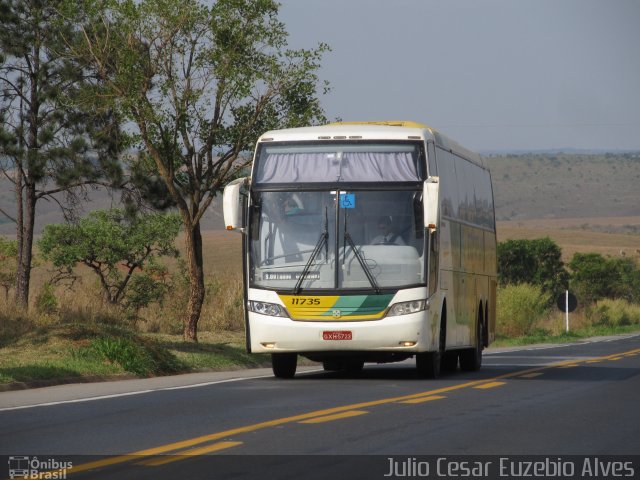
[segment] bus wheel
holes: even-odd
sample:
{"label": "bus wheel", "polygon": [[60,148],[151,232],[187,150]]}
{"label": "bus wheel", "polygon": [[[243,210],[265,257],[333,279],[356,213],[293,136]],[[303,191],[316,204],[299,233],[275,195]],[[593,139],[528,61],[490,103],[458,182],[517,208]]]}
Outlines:
{"label": "bus wheel", "polygon": [[273,374],[279,378],[293,378],[295,374],[297,366],[297,353],[275,353],[271,355]]}
{"label": "bus wheel", "polygon": [[416,354],[416,367],[419,376],[423,378],[430,378],[434,379],[439,377],[441,369],[441,361],[442,357],[440,351],[434,352],[424,352]]}
{"label": "bus wheel", "polygon": [[439,377],[441,372],[442,362],[445,354],[446,342],[446,304],[445,304],[442,311],[439,338],[439,347],[438,351],[432,352],[424,352],[416,354],[416,367],[419,376],[423,378],[430,378],[434,379]]}
{"label": "bus wheel", "polygon": [[463,371],[476,371],[480,369],[482,362],[483,340],[483,326],[482,319],[479,317],[477,324],[477,339],[475,348],[468,349],[461,352],[459,357],[460,361],[460,366]]}
{"label": "bus wheel", "polygon": [[454,372],[457,370],[458,362],[458,352],[455,351],[451,352],[446,352],[442,358],[441,363],[441,370],[448,372]]}

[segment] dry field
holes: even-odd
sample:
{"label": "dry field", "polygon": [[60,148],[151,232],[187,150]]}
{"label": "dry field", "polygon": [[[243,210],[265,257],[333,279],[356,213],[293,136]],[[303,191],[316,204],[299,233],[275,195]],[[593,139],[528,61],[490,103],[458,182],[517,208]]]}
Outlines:
{"label": "dry field", "polygon": [[498,241],[504,241],[510,239],[533,239],[549,236],[563,249],[563,259],[568,262],[576,251],[581,253],[592,252],[599,253],[606,256],[616,257],[623,256],[640,258],[640,233],[616,233],[627,230],[640,230],[640,216],[632,217],[613,217],[558,219],[543,219],[512,221],[498,221],[497,226]]}
{"label": "dry field", "polygon": [[[205,274],[229,275],[234,273],[241,274],[242,262],[242,234],[235,232],[230,232],[223,230],[217,231],[207,231],[203,232],[203,250]],[[178,238],[178,248],[181,249],[182,239]]]}

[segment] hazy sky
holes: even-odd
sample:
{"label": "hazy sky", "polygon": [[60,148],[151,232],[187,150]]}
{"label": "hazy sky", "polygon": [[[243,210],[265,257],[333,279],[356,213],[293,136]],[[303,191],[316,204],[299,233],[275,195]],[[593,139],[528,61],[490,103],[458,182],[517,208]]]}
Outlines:
{"label": "hazy sky", "polygon": [[482,151],[499,150],[562,148],[608,149],[640,149],[640,0],[281,0],[280,16],[290,33],[290,47],[310,48],[323,41],[334,49],[325,55],[321,77],[330,81],[333,90],[322,100],[328,117],[346,120],[412,120],[427,123],[470,148]]}

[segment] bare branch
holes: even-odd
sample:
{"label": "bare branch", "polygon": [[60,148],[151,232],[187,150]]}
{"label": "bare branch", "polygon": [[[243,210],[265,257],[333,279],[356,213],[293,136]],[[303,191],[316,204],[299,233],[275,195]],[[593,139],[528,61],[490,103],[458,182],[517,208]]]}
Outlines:
{"label": "bare branch", "polygon": [[16,219],[10,215],[4,210],[1,207],[0,209],[0,213],[1,213],[10,220],[14,223],[18,223]]}
{"label": "bare branch", "polygon": [[[114,185],[108,182],[93,180],[88,180],[86,181],[78,182],[64,187],[60,187],[48,190],[42,191],[36,194],[36,198],[41,199],[39,198],[49,197],[55,194],[67,191],[78,188],[84,186],[94,185],[101,186],[108,188],[115,188]],[[117,188],[119,186],[115,186]]]}

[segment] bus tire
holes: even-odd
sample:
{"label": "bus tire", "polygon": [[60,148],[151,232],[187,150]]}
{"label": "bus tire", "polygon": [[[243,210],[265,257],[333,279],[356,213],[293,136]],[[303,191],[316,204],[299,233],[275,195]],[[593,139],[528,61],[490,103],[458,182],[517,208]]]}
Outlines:
{"label": "bus tire", "polygon": [[428,378],[434,379],[439,377],[442,369],[442,361],[445,354],[446,342],[446,301],[442,308],[439,336],[439,347],[437,351],[433,352],[424,352],[416,354],[416,366],[419,377]]}
{"label": "bus tire", "polygon": [[421,378],[427,378],[434,379],[439,377],[441,369],[441,361],[442,357],[440,351],[434,352],[424,352],[416,354],[416,367],[418,374]]}
{"label": "bus tire", "polygon": [[445,353],[442,358],[441,363],[441,370],[445,372],[454,372],[457,370],[458,362],[458,358],[459,354],[455,351]]}
{"label": "bus tire", "polygon": [[461,370],[470,372],[471,371],[477,371],[481,368],[482,362],[482,354],[484,342],[483,339],[483,327],[482,318],[478,318],[477,325],[476,347],[462,351],[459,357]]}
{"label": "bus tire", "polygon": [[294,377],[297,366],[297,353],[275,353],[271,355],[273,373],[278,378],[285,378],[289,379]]}

